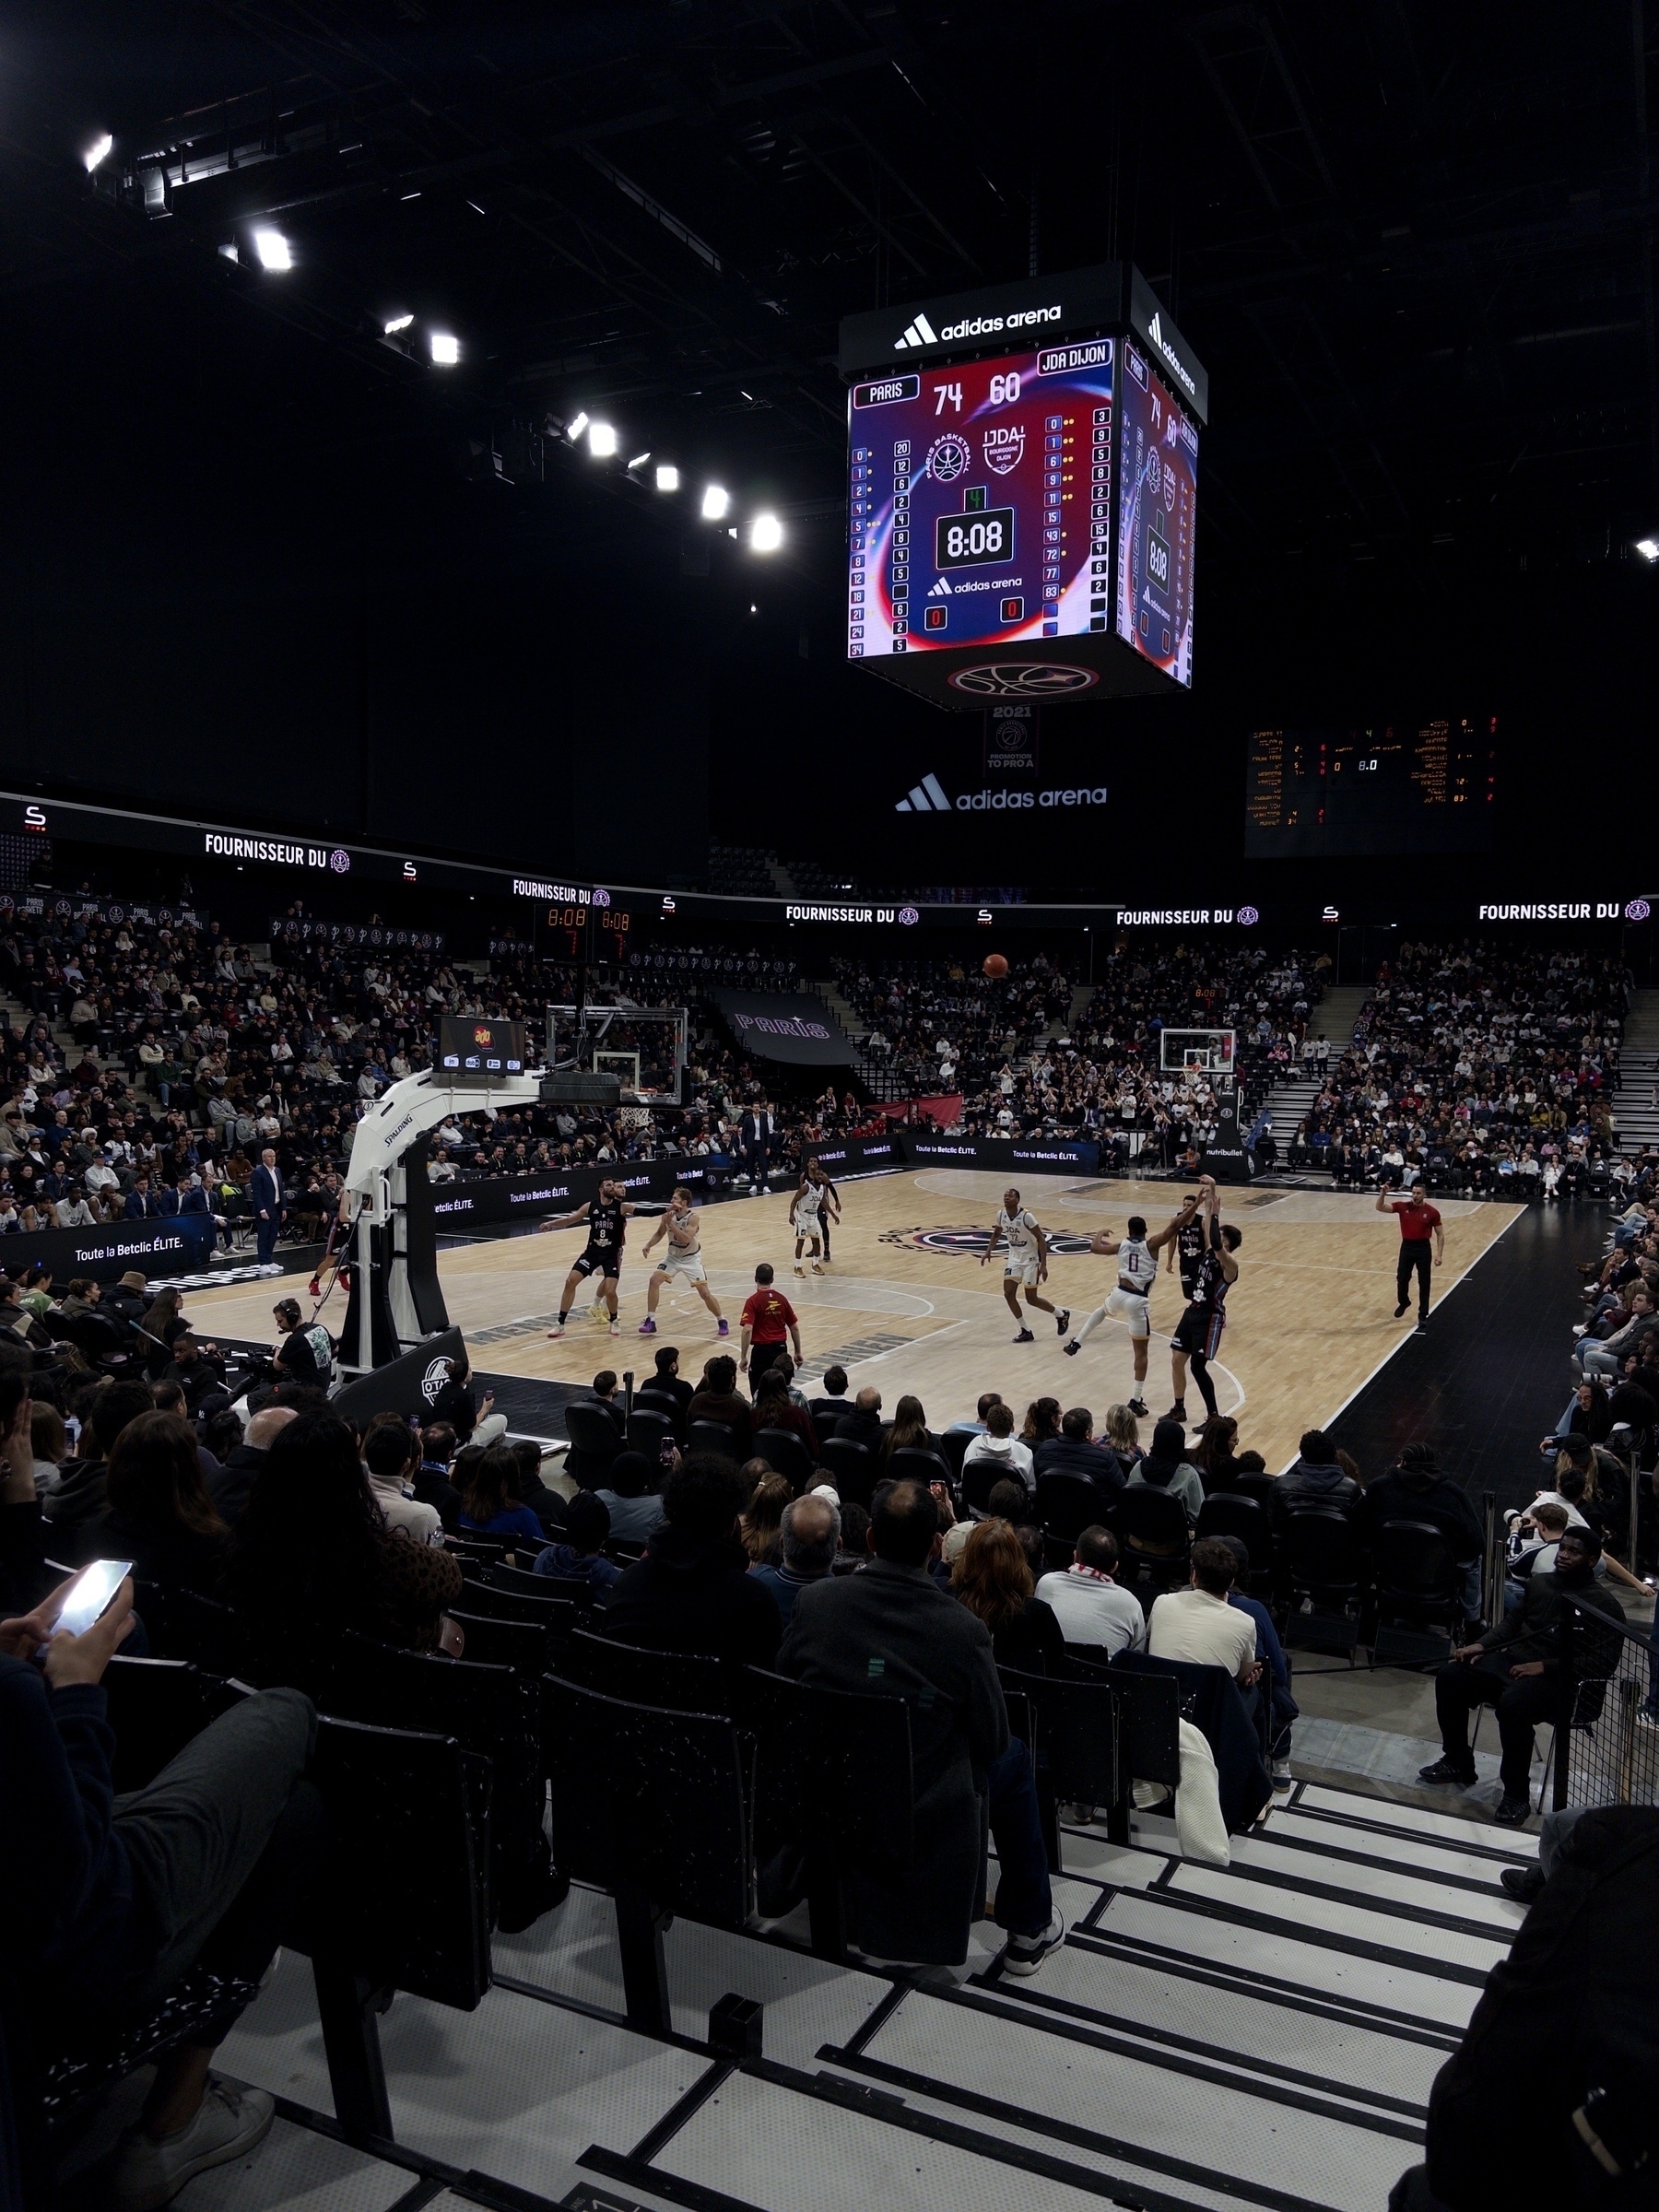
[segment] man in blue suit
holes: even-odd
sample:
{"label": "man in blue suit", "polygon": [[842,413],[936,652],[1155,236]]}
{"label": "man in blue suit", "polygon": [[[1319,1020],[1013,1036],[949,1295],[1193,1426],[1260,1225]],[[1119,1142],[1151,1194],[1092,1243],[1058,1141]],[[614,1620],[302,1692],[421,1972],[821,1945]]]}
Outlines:
{"label": "man in blue suit", "polygon": [[142,1171],[136,1178],[133,1188],[126,1195],[123,1208],[124,1218],[132,1220],[159,1218],[163,1210],[159,1200],[151,1189],[147,1173]]}
{"label": "man in blue suit", "polygon": [[274,1149],[267,1147],[261,1153],[260,1163],[253,1171],[250,1186],[250,1196],[256,1220],[257,1257],[261,1268],[273,1265],[275,1246],[283,1218],[285,1193]]}
{"label": "man in blue suit", "polygon": [[163,1190],[161,1199],[164,1211],[207,1221],[212,1226],[207,1240],[207,1247],[210,1253],[216,1249],[220,1232],[225,1232],[227,1243],[229,1240],[225,1218],[215,1214],[207,1187],[197,1176],[187,1172],[179,1177],[175,1191]]}

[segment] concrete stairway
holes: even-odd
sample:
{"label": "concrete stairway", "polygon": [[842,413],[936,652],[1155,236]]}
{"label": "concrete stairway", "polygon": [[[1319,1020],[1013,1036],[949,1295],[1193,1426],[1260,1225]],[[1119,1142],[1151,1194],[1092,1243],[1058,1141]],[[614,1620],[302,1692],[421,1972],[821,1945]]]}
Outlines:
{"label": "concrete stairway", "polygon": [[1659,1146],[1659,989],[1644,989],[1633,994],[1621,1054],[1621,1086],[1615,1103],[1620,1149],[1627,1154],[1640,1153],[1645,1147]]}
{"label": "concrete stairway", "polygon": [[[1362,986],[1343,986],[1331,989],[1314,1010],[1309,1028],[1315,1037],[1323,1034],[1330,1041],[1334,1059],[1338,1060],[1351,1040],[1354,1027],[1368,994]],[[1265,1102],[1282,1157],[1301,1120],[1305,1118],[1321,1087],[1317,1077],[1299,1073],[1276,1087]]]}

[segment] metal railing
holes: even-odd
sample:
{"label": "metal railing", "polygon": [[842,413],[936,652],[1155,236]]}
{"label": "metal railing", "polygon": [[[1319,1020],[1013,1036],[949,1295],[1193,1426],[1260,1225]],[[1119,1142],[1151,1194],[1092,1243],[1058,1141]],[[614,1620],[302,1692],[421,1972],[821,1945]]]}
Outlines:
{"label": "metal railing", "polygon": [[1553,1806],[1659,1806],[1659,1658],[1644,1631],[1602,1613],[1565,1589],[1561,1618],[1562,1701],[1556,1732]]}

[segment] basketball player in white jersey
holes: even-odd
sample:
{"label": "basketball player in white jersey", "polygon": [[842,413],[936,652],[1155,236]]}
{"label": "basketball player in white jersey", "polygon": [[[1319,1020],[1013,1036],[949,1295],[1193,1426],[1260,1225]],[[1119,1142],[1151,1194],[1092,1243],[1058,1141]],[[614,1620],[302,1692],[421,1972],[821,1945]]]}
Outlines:
{"label": "basketball player in white jersey", "polygon": [[1014,1342],[1034,1342],[1033,1332],[1027,1325],[1018,1302],[1022,1286],[1026,1306],[1055,1315],[1058,1335],[1064,1337],[1070,1319],[1070,1309],[1058,1310],[1040,1294],[1037,1286],[1046,1279],[1048,1269],[1048,1244],[1045,1231],[1028,1210],[1022,1207],[1018,1189],[1011,1187],[1006,1192],[987,1251],[982,1257],[982,1267],[994,1255],[1000,1244],[1006,1244],[1007,1255],[1005,1266],[1004,1293],[1011,1313],[1021,1325]]}
{"label": "basketball player in white jersey", "polygon": [[654,1316],[664,1282],[675,1277],[689,1282],[718,1324],[718,1336],[729,1336],[729,1325],[707,1281],[700,1251],[700,1220],[685,1186],[677,1187],[654,1232],[644,1246],[641,1257],[647,1257],[657,1243],[666,1236],[668,1252],[650,1276],[647,1297],[648,1312],[637,1333],[647,1335],[657,1333]]}
{"label": "basketball player in white jersey", "polygon": [[802,1260],[804,1245],[810,1240],[810,1265],[815,1276],[823,1272],[819,1260],[821,1213],[823,1195],[821,1187],[813,1178],[809,1168],[803,1168],[799,1187],[791,1201],[790,1219],[794,1230],[794,1274],[804,1277]]}
{"label": "basketball player in white jersey", "polygon": [[1064,1347],[1067,1356],[1076,1356],[1091,1333],[1108,1317],[1124,1321],[1129,1328],[1134,1363],[1135,1390],[1127,1407],[1138,1418],[1146,1418],[1149,1411],[1142,1391],[1147,1373],[1150,1331],[1149,1298],[1157,1275],[1159,1252],[1175,1241],[1181,1230],[1195,1212],[1200,1201],[1196,1195],[1188,1198],[1182,1212],[1161,1230],[1148,1239],[1144,1217],[1130,1217],[1124,1240],[1114,1239],[1107,1230],[1091,1239],[1090,1252],[1118,1258],[1117,1283],[1104,1302],[1088,1317],[1076,1336]]}

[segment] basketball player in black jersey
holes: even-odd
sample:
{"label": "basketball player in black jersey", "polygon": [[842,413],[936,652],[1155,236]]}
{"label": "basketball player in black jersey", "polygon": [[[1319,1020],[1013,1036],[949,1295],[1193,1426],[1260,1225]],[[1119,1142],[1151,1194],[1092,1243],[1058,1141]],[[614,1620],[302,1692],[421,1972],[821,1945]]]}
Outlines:
{"label": "basketball player in black jersey", "polygon": [[1198,1272],[1207,1247],[1207,1226],[1200,1212],[1201,1193],[1187,1194],[1183,1200],[1182,1215],[1171,1225],[1176,1232],[1167,1247],[1166,1272],[1178,1269],[1184,1299],[1190,1301],[1194,1296]]}
{"label": "basketball player in black jersey", "polygon": [[625,1184],[608,1179],[601,1182],[598,1196],[564,1216],[548,1218],[538,1224],[538,1233],[587,1222],[588,1241],[565,1279],[556,1326],[547,1332],[549,1338],[561,1338],[581,1282],[596,1275],[600,1281],[600,1298],[609,1312],[609,1335],[619,1335],[618,1288],[626,1222],[638,1209],[624,1199]]}
{"label": "basketball player in black jersey", "polygon": [[1218,1356],[1226,1323],[1225,1304],[1229,1291],[1240,1274],[1236,1253],[1241,1243],[1241,1233],[1235,1226],[1221,1224],[1218,1189],[1212,1177],[1201,1178],[1206,1247],[1195,1276],[1189,1303],[1171,1341],[1174,1402],[1166,1418],[1185,1422],[1184,1387],[1188,1360],[1210,1418],[1218,1412],[1215,1390],[1208,1374],[1208,1363]]}

